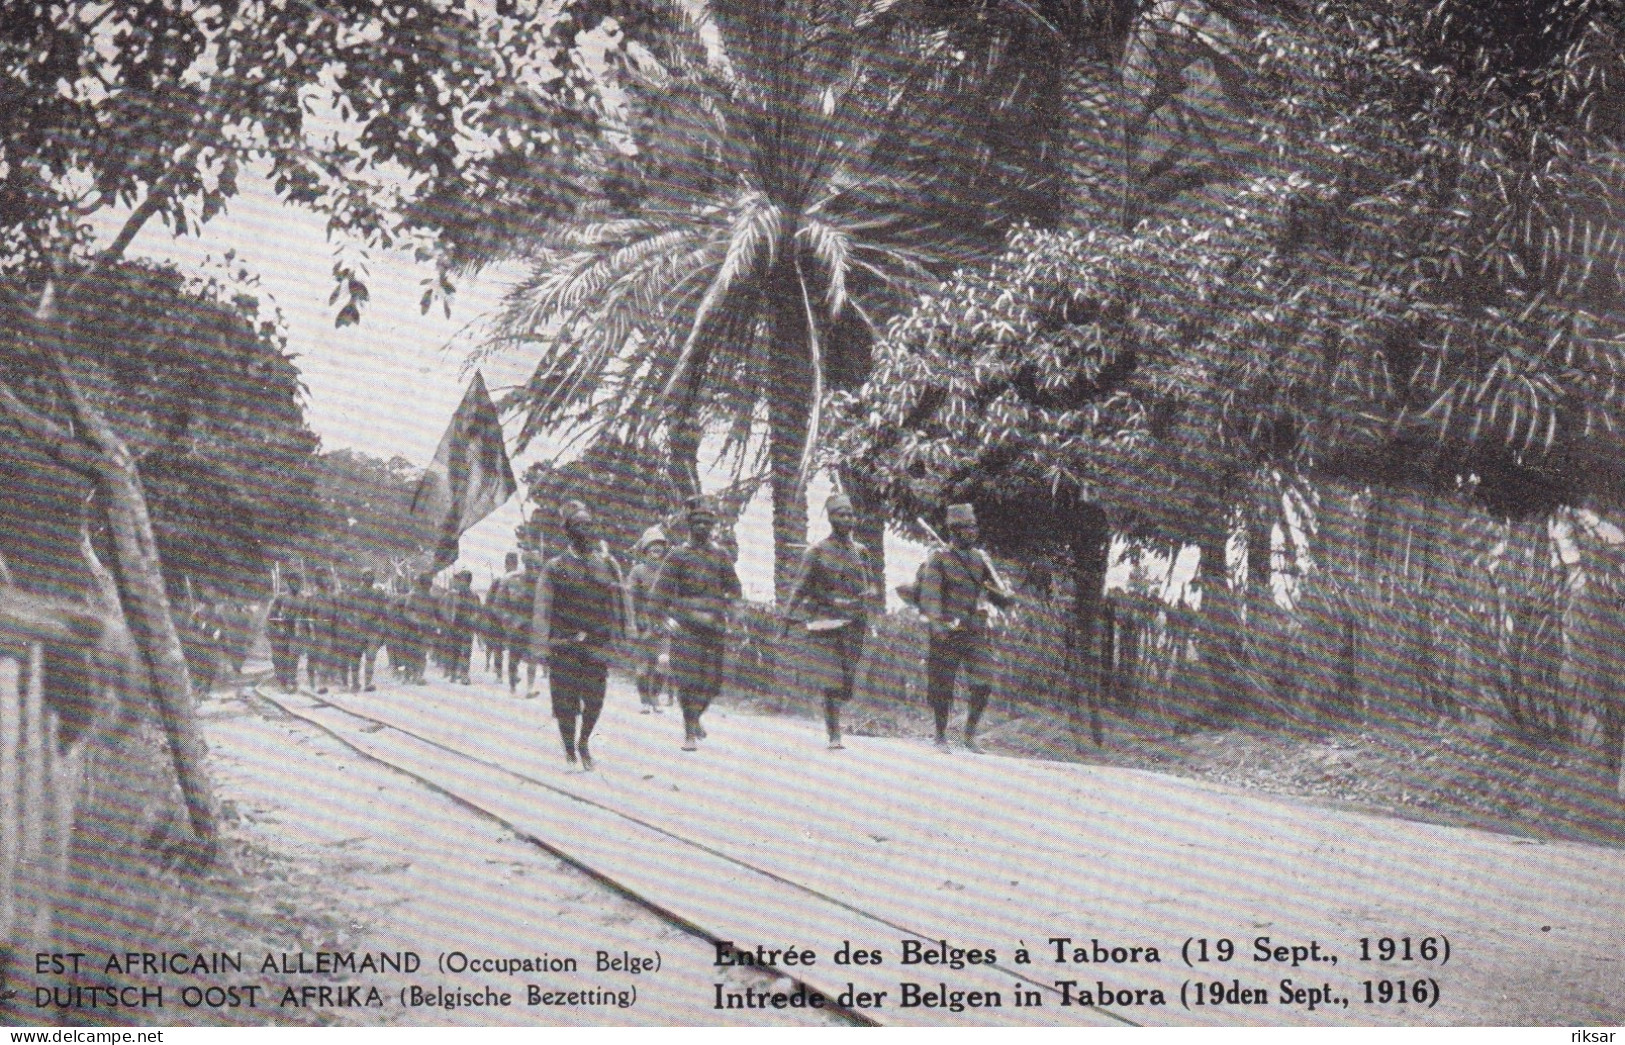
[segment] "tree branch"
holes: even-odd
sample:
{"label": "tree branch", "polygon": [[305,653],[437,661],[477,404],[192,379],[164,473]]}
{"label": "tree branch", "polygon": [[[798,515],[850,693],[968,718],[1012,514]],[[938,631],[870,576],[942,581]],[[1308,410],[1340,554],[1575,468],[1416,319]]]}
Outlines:
{"label": "tree branch", "polygon": [[0,382],[0,410],[13,426],[34,439],[47,454],[64,466],[87,477],[93,477],[98,473],[95,458],[81,445],[67,429],[27,406],[17,395],[8,382]]}
{"label": "tree branch", "polygon": [[[98,252],[61,297],[64,303],[72,301],[92,279],[96,277],[107,264],[120,258],[133,240],[164,203],[167,193],[179,176],[179,166],[172,166],[169,171],[152,186],[143,200],[131,213],[110,245]],[[190,153],[190,143],[186,151]]]}

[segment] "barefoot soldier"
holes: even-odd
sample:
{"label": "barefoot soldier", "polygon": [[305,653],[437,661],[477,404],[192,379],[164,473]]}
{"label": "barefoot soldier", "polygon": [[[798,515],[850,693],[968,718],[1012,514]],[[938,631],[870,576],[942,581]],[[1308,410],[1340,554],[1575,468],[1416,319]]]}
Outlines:
{"label": "barefoot soldier", "polygon": [[980,754],[975,735],[990,694],[994,661],[987,621],[990,605],[1003,608],[1014,599],[1000,580],[985,552],[975,546],[979,535],[973,508],[968,504],[949,505],[946,520],[950,546],[934,553],[923,572],[919,595],[920,607],[931,629],[927,668],[927,696],[935,719],[935,744],[939,751],[948,752],[947,725],[952,707],[955,679],[963,666],[968,688],[968,709],[965,727],[965,747]]}
{"label": "barefoot soldier", "polygon": [[386,641],[388,607],[384,593],[377,588],[375,572],[368,570],[360,575],[357,586],[345,594],[343,610],[349,635],[345,673],[352,690],[375,691],[374,676],[377,653]]}
{"label": "barefoot soldier", "polygon": [[843,750],[840,716],[842,706],[851,698],[867,632],[869,609],[878,596],[873,562],[868,550],[854,539],[853,530],[858,520],[849,497],[836,493],[826,501],[832,536],[808,549],[786,605],[786,620],[797,622],[808,632],[808,657],[822,694],[829,749]]}
{"label": "barefoot soldier", "polygon": [[[436,644],[437,602],[432,586],[433,574],[425,572],[417,576],[413,589],[400,604],[399,630],[404,677],[407,682],[418,685],[424,685],[430,649]],[[391,657],[396,654],[392,648]]]}
{"label": "barefoot soldier", "polygon": [[636,681],[642,714],[661,713],[660,696],[669,683],[667,677],[670,658],[670,638],[652,607],[655,584],[670,547],[670,541],[660,524],[645,530],[633,550],[637,560],[626,575],[626,598],[630,627],[637,648]]}
{"label": "barefoot soldier", "polygon": [[300,648],[300,626],[304,611],[301,584],[297,575],[287,575],[286,580],[286,591],[274,596],[267,617],[267,629],[275,680],[283,691],[291,693],[297,689]]}
{"label": "barefoot soldier", "polygon": [[591,770],[594,764],[588,743],[603,707],[607,681],[607,667],[613,641],[622,631],[620,579],[606,558],[597,554],[593,518],[586,506],[575,506],[563,520],[568,548],[544,566],[538,579],[533,624],[533,656],[548,669],[553,714],[557,721],[567,762]]}
{"label": "barefoot soldier", "polygon": [[478,597],[472,590],[473,573],[467,569],[454,574],[452,587],[442,605],[442,622],[446,662],[445,668],[448,681],[464,685],[471,685],[471,663],[475,631],[484,612]]}
{"label": "barefoot soldier", "polygon": [[689,543],[669,553],[655,586],[655,611],[667,619],[672,638],[671,663],[684,720],[684,751],[697,751],[697,741],[706,737],[700,718],[721,688],[729,611],[741,594],[741,586],[731,559],[712,539],[720,517],[711,499],[697,496],[688,502]]}
{"label": "barefoot soldier", "polygon": [[329,693],[329,682],[335,674],[336,656],[337,603],[331,582],[319,573],[315,579],[316,592],[306,600],[305,607],[308,620],[308,644],[307,677],[311,689],[320,696]]}

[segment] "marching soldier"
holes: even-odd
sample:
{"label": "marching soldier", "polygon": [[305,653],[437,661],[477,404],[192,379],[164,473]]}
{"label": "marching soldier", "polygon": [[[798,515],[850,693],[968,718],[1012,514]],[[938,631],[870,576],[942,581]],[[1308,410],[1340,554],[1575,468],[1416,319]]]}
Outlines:
{"label": "marching soldier", "polygon": [[340,691],[349,690],[353,692],[359,690],[360,661],[364,638],[363,609],[357,599],[359,588],[354,585],[339,590],[336,586],[333,594],[334,618],[332,629],[331,662],[331,684]]}
{"label": "marching soldier", "polygon": [[301,585],[297,576],[288,576],[287,590],[273,598],[267,617],[267,628],[275,680],[285,692],[294,692],[298,684],[300,618],[304,615]]}
{"label": "marching soldier", "polygon": [[361,573],[357,586],[343,596],[340,602],[343,682],[354,692],[360,690],[371,692],[375,690],[374,675],[376,656],[385,639],[385,621],[388,609],[383,593],[376,588],[376,576],[371,570]]}
{"label": "marching soldier", "polygon": [[729,611],[742,592],[731,558],[712,541],[720,517],[710,498],[694,497],[688,503],[689,543],[669,553],[656,583],[655,610],[668,619],[667,628],[672,637],[671,661],[684,721],[684,751],[697,751],[697,741],[706,737],[700,718],[721,688]]}
{"label": "marching soldier", "polygon": [[[488,629],[495,658],[495,672],[500,682],[506,672],[511,693],[517,691],[520,661],[525,658],[528,635],[529,613],[534,601],[535,578],[529,567],[521,573],[519,553],[510,552],[505,557],[505,574],[493,581],[486,598]],[[504,655],[508,663],[504,669]]]}
{"label": "marching soldier", "polygon": [[319,695],[328,694],[328,682],[333,674],[335,646],[336,604],[328,579],[318,575],[315,581],[316,590],[306,602],[307,638],[307,677],[311,688]]}
{"label": "marching soldier", "polygon": [[642,714],[661,713],[660,700],[662,691],[666,688],[670,657],[670,641],[661,621],[651,610],[655,584],[670,547],[669,539],[661,525],[654,525],[644,532],[633,550],[637,560],[626,576],[626,600],[631,632],[637,644],[636,682]]}
{"label": "marching soldier", "polygon": [[867,632],[869,609],[878,596],[873,562],[868,550],[854,539],[853,530],[858,520],[849,497],[835,493],[826,502],[832,536],[808,549],[786,605],[786,620],[799,622],[808,632],[810,658],[822,692],[829,750],[843,750],[840,716],[842,706],[851,698]]}
{"label": "marching soldier", "polygon": [[[399,629],[403,675],[407,683],[424,685],[429,651],[435,641],[436,601],[432,586],[433,574],[423,573],[417,577],[413,590],[407,594],[400,607]],[[397,652],[392,648],[391,657]]]}
{"label": "marching soldier", "polygon": [[503,574],[492,580],[484,597],[481,630],[486,652],[486,670],[494,673],[500,683],[504,675],[504,658],[507,630],[502,608],[503,598],[503,587],[507,578],[517,572],[518,564],[517,553],[509,552],[505,557]]}
{"label": "marching soldier", "polygon": [[533,654],[532,621],[537,589],[543,564],[541,551],[528,549],[521,553],[523,568],[523,582],[519,591],[509,591],[508,596],[512,601],[513,622],[515,630],[513,634],[519,658],[523,660],[526,671],[526,700],[540,695],[537,683],[538,662]]}
{"label": "marching soldier", "polygon": [[442,605],[442,623],[446,661],[445,666],[448,680],[465,685],[471,684],[470,672],[474,635],[482,610],[479,600],[472,590],[472,571],[463,570],[454,575],[452,587]]}
{"label": "marching soldier", "polygon": [[967,504],[949,505],[946,518],[950,546],[934,553],[921,573],[920,606],[930,630],[927,670],[927,695],[935,720],[935,747],[948,753],[947,725],[952,707],[955,680],[961,668],[965,670],[968,689],[968,709],[965,727],[965,748],[980,754],[975,734],[990,695],[994,662],[987,622],[989,604],[1002,608],[1014,601],[985,553],[975,546],[979,533],[972,505]]}
{"label": "marching soldier", "polygon": [[611,645],[624,626],[619,578],[605,557],[596,553],[592,514],[583,505],[572,509],[564,520],[568,549],[544,565],[537,582],[532,656],[548,669],[553,713],[558,725],[567,763],[590,771],[594,765],[588,742],[603,707]]}

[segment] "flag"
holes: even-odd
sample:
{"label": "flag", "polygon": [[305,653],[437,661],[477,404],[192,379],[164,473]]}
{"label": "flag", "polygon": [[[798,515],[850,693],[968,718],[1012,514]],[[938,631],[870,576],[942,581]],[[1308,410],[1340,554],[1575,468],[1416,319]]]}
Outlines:
{"label": "flag", "polygon": [[410,510],[413,515],[424,516],[436,522],[438,538],[434,556],[435,571],[452,564],[458,557],[460,536],[502,504],[518,490],[505,446],[499,416],[481,375],[477,372],[416,489]]}

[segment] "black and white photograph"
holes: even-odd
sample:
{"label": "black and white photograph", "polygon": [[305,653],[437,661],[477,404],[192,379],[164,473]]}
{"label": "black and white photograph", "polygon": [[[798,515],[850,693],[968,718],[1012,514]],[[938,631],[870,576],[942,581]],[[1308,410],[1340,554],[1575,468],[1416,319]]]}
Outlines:
{"label": "black and white photograph", "polygon": [[1625,0],[0,0],[0,1021],[12,1041],[70,1041],[79,1028],[1097,1027],[1554,1028],[1572,1042],[1611,1042],[1625,1023]]}

